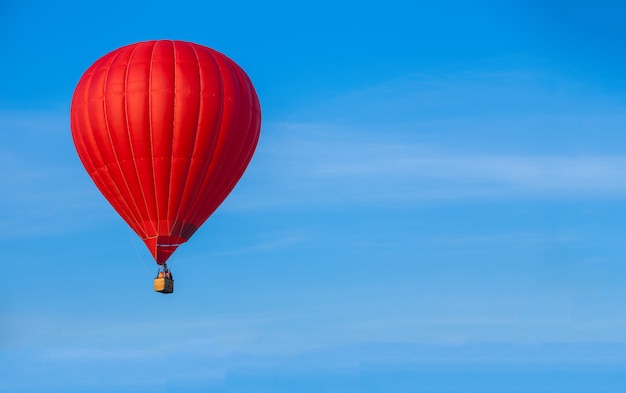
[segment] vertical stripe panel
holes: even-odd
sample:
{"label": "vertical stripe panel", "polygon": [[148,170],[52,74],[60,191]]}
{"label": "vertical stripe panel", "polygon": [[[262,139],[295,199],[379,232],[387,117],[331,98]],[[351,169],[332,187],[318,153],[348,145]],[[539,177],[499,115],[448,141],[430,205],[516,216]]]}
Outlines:
{"label": "vertical stripe panel", "polygon": [[175,63],[176,77],[174,113],[175,120],[173,134],[172,159],[172,174],[170,180],[170,185],[168,213],[168,236],[175,231],[176,220],[179,210],[184,202],[183,198],[185,189],[189,186],[188,181],[193,182],[194,178],[189,176],[195,145],[199,131],[198,127],[201,99],[201,85],[198,64],[193,48],[188,43],[175,43]]}
{"label": "vertical stripe panel", "polygon": [[121,50],[109,59],[109,61],[96,68],[90,85],[88,94],[92,101],[88,106],[88,110],[93,139],[93,144],[88,151],[96,151],[100,153],[102,161],[102,167],[97,169],[107,181],[110,187],[115,189],[115,193],[112,196],[114,200],[120,202],[113,205],[116,210],[123,210],[123,214],[129,217],[131,227],[140,234],[142,229],[137,226],[138,218],[137,212],[133,203],[133,199],[125,183],[124,178],[117,163],[115,152],[111,144],[106,111],[105,94],[105,90],[106,82],[110,66],[121,53]]}
{"label": "vertical stripe panel", "polygon": [[152,155],[156,202],[157,223],[157,234],[168,234],[167,217],[169,196],[172,154],[172,150],[174,115],[174,98],[175,74],[173,46],[172,41],[158,41],[155,46],[151,63],[150,90],[150,118]]}
{"label": "vertical stripe panel", "polygon": [[146,212],[142,219],[147,220],[141,225],[147,229],[145,236],[156,236],[156,221],[157,217],[155,188],[153,172],[152,151],[150,131],[149,96],[149,87],[151,60],[154,42],[138,44],[128,66],[125,84],[126,88],[126,117],[128,134],[141,196]]}
{"label": "vertical stripe panel", "polygon": [[216,150],[223,107],[223,88],[219,66],[212,53],[205,48],[194,47],[198,65],[200,95],[198,123],[195,135],[194,147],[191,157],[191,164],[189,168],[188,180],[185,186],[174,232],[175,235],[185,237],[183,234],[187,231],[186,226],[190,223],[189,219],[192,215],[195,202],[202,194],[207,192],[205,184],[210,164]]}
{"label": "vertical stripe panel", "polygon": [[123,184],[128,189],[129,206],[133,209],[137,221],[134,225],[141,230],[142,237],[147,234],[145,225],[149,217],[145,202],[142,197],[140,182],[135,165],[135,161],[131,141],[129,135],[128,127],[126,93],[126,82],[129,63],[134,53],[134,47],[119,52],[120,53],[109,67],[105,88],[105,109],[107,116],[107,124],[110,140],[110,146],[116,158],[116,163],[123,178]]}

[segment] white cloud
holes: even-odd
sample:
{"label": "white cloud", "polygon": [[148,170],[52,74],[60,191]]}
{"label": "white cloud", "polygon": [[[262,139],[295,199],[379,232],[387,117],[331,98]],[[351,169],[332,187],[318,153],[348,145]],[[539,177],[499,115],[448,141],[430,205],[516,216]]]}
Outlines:
{"label": "white cloud", "polygon": [[0,147],[0,182],[3,186],[0,196],[0,238],[5,239],[26,236],[58,234],[75,231],[90,221],[96,220],[103,215],[103,209],[106,205],[82,168],[72,145],[66,112],[14,112],[0,111],[0,127],[5,135],[4,143]]}
{"label": "white cloud", "polygon": [[[6,360],[9,368],[17,366],[22,373],[37,372],[41,367],[47,386],[85,386],[103,380],[113,388],[135,386],[147,387],[177,381],[200,383],[223,380],[229,373],[251,372],[266,376],[280,370],[282,375],[325,372],[345,372],[355,368],[394,365],[413,367],[424,365],[545,365],[624,365],[624,360],[623,321],[613,321],[617,339],[589,337],[586,325],[555,316],[538,321],[508,315],[486,318],[466,315],[446,318],[435,318],[374,310],[376,302],[369,299],[358,305],[335,305],[329,309],[276,311],[266,315],[250,314],[216,315],[195,320],[171,318],[167,323],[167,333],[154,327],[162,323],[161,318],[136,322],[128,321],[42,320],[48,332],[45,343],[25,343],[22,349],[10,348],[0,353],[0,360]],[[6,376],[7,386],[39,386],[38,382],[19,374]],[[164,360],[164,373],[155,372],[155,360]],[[77,365],[81,365],[86,372],[69,380]],[[509,310],[521,305],[511,304]],[[113,374],[115,379],[105,379]]]}
{"label": "white cloud", "polygon": [[354,139],[358,131],[320,126],[318,132],[309,132],[316,126],[308,125],[281,124],[273,126],[264,139],[244,181],[245,185],[233,195],[232,206],[247,207],[305,206],[310,207],[352,204],[419,203],[426,201],[487,199],[560,198],[570,199],[591,198],[626,198],[626,155],[493,154],[476,151],[463,151],[406,140],[398,136],[376,137],[363,130],[364,138]]}
{"label": "white cloud", "polygon": [[258,150],[243,181],[226,205],[240,208],[342,206],[357,204],[402,204],[480,199],[563,198],[622,198],[626,196],[626,157],[621,146],[626,146],[626,126],[625,105],[622,100],[592,86],[557,75],[531,69],[469,71],[435,75],[416,74],[338,95],[300,109],[291,116],[292,122],[264,123]]}

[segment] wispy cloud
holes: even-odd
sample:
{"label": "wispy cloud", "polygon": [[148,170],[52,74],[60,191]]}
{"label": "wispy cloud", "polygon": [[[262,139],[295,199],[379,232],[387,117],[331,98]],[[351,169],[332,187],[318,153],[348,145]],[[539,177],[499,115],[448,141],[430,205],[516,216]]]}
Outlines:
{"label": "wispy cloud", "polygon": [[316,133],[306,131],[316,127],[309,125],[282,124],[275,127],[264,140],[247,175],[246,188],[235,194],[238,207],[279,206],[307,206],[384,203],[414,203],[432,200],[446,200],[450,201],[498,198],[514,199],[527,198],[622,198],[626,196],[626,156],[614,155],[503,154],[483,153],[476,151],[462,151],[405,140],[398,136],[386,138],[356,138],[358,131],[319,126]]}
{"label": "wispy cloud", "polygon": [[66,111],[52,112],[14,112],[0,111],[0,128],[2,132],[13,134],[0,147],[0,182],[3,186],[0,198],[0,237],[5,239],[23,236],[58,234],[75,231],[87,222],[99,218],[105,205],[81,167],[76,154],[73,150]]}
{"label": "wispy cloud", "polygon": [[[148,387],[175,381],[190,383],[204,383],[221,380],[231,373],[252,372],[262,375],[271,375],[279,370],[282,376],[303,373],[344,372],[365,367],[399,366],[404,367],[503,366],[507,367],[563,365],[580,367],[601,366],[624,366],[624,341],[584,340],[569,341],[562,333],[576,330],[573,323],[555,318],[537,324],[513,318],[412,320],[405,318],[386,318],[382,314],[374,322],[370,317],[366,323],[341,307],[335,310],[336,319],[320,318],[319,314],[300,311],[292,315],[218,316],[208,319],[189,320],[169,319],[167,327],[170,334],[164,337],[162,329],[154,329],[162,320],[147,320],[140,323],[104,321],[96,321],[90,326],[83,320],[67,320],[62,324],[45,324],[53,329],[45,344],[0,352],[0,360],[5,360],[7,365],[0,373],[5,388],[70,386],[77,389],[105,379],[110,388]],[[500,333],[489,338],[489,332],[508,330],[513,328],[523,340],[504,340]],[[155,376],[154,360],[165,358],[178,359],[166,365],[167,372]],[[60,343],[54,329],[64,329],[74,332],[71,338],[65,332]],[[73,375],[78,364],[86,369],[81,375]],[[44,377],[40,380],[28,378],[35,372]],[[297,333],[291,330],[295,325],[302,328]],[[578,329],[582,338],[585,329]],[[106,380],[105,375],[116,375]],[[287,322],[291,329],[283,328]],[[545,340],[548,331],[551,339]]]}
{"label": "wispy cloud", "polygon": [[443,73],[439,75],[415,74],[348,92],[300,109],[291,116],[292,121],[265,123],[258,151],[242,183],[227,206],[247,207],[308,206],[364,204],[421,203],[428,200],[449,201],[495,198],[623,198],[626,194],[626,156],[619,147],[625,145],[626,105],[620,98],[578,81],[530,68],[523,69],[500,69]]}

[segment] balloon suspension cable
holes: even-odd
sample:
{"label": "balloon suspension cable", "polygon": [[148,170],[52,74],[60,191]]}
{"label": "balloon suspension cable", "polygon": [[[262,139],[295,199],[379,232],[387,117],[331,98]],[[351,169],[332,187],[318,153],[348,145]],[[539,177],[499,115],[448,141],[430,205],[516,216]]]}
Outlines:
{"label": "balloon suspension cable", "polygon": [[130,234],[131,244],[132,244],[136,254],[138,262],[139,261],[140,262],[148,276],[152,276],[152,274],[148,267],[144,262],[143,258],[142,258],[138,248],[137,247],[135,240],[134,234],[131,230],[129,233]]}

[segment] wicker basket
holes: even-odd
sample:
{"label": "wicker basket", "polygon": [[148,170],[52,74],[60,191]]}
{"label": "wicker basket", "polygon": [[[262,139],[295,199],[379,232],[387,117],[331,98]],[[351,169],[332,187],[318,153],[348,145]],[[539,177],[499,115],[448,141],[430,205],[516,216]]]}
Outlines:
{"label": "wicker basket", "polygon": [[162,293],[173,293],[174,285],[174,281],[171,279],[164,277],[158,277],[154,279],[154,291]]}

